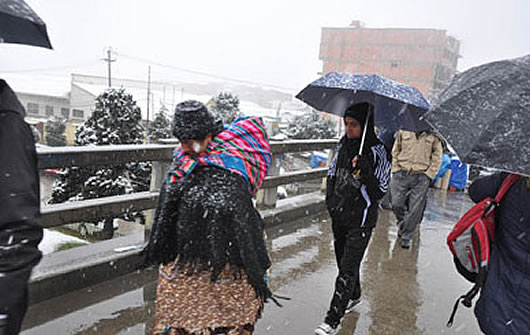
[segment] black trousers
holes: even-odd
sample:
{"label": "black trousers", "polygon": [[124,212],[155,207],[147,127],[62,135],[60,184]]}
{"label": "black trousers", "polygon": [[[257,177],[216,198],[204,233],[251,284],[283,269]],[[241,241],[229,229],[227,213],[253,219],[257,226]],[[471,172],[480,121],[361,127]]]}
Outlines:
{"label": "black trousers", "polygon": [[334,327],[339,324],[344,314],[349,300],[360,298],[361,294],[360,279],[359,273],[362,260],[372,234],[372,227],[368,228],[359,227],[355,222],[349,221],[336,220],[332,219],[332,227],[334,238],[335,253],[339,270],[339,273],[335,283],[335,289],[325,321],[329,324]]}
{"label": "black trousers", "polygon": [[7,329],[1,334],[12,335],[19,334],[22,321],[26,312],[28,301],[28,290],[27,286],[31,272],[31,269],[22,269],[13,272],[5,273],[0,279],[0,314],[7,315]]}

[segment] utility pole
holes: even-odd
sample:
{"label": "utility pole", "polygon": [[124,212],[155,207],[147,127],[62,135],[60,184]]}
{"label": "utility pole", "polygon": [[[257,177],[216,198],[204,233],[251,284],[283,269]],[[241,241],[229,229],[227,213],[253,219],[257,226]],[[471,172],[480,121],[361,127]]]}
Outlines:
{"label": "utility pole", "polygon": [[151,96],[150,89],[150,76],[151,68],[149,64],[148,69],[148,73],[147,92],[147,106],[146,111],[147,111],[146,136],[146,142],[149,143],[149,116],[150,94]]}
{"label": "utility pole", "polygon": [[116,59],[112,59],[112,54],[111,56],[112,50],[110,46],[107,50],[107,56],[106,58],[102,58],[102,60],[108,63],[108,86],[109,88],[112,87],[111,82],[111,63],[116,61]]}

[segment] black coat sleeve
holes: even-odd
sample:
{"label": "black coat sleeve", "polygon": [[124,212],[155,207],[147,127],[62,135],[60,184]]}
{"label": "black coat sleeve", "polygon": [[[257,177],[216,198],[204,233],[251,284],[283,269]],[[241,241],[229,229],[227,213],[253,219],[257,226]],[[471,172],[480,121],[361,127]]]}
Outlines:
{"label": "black coat sleeve", "polygon": [[331,215],[332,215],[336,208],[339,202],[338,196],[334,194],[335,187],[336,177],[328,175],[326,179],[326,195],[325,199],[328,211]]}
{"label": "black coat sleeve", "polygon": [[176,248],[171,244],[176,243],[176,230],[174,225],[177,221],[178,213],[179,191],[178,184],[169,184],[165,181],[160,189],[159,202],[155,214],[148,244],[142,252],[144,258],[144,262],[143,266],[158,265],[162,263],[166,264],[176,258]]}
{"label": "black coat sleeve", "polygon": [[0,112],[0,200],[2,208],[0,212],[0,246],[9,245],[11,247],[0,250],[0,272],[8,272],[34,265],[40,260],[41,254],[37,247],[42,238],[42,233],[40,209],[39,181],[36,152],[31,129],[24,121],[21,115],[11,112]]}

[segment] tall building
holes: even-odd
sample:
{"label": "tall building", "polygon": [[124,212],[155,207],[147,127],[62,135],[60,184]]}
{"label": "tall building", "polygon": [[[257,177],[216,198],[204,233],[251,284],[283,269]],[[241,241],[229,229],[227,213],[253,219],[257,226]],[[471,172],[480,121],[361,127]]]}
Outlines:
{"label": "tall building", "polygon": [[330,72],[345,72],[363,74],[378,74],[393,80],[413,86],[419,89],[431,102],[435,101],[437,96],[449,83],[456,70],[459,56],[460,42],[447,34],[445,30],[431,29],[370,28],[363,27],[360,21],[353,21],[349,27],[335,28],[322,28],[319,58],[323,61],[323,74]]}

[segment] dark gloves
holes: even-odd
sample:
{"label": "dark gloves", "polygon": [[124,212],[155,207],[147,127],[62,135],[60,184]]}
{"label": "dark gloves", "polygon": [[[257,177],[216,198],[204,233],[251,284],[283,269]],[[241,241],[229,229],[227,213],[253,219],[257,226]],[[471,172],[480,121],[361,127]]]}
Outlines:
{"label": "dark gloves", "polygon": [[364,155],[360,156],[358,156],[357,160],[356,169],[360,170],[361,180],[364,181],[368,179],[371,175],[373,178],[373,169],[370,163],[368,156]]}
{"label": "dark gloves", "polygon": [[379,180],[375,177],[374,173],[374,169],[370,161],[370,157],[366,155],[361,155],[363,156],[358,156],[356,167],[360,172],[360,178],[362,183],[366,186],[368,194],[373,201],[382,197],[382,193],[379,189]]}

